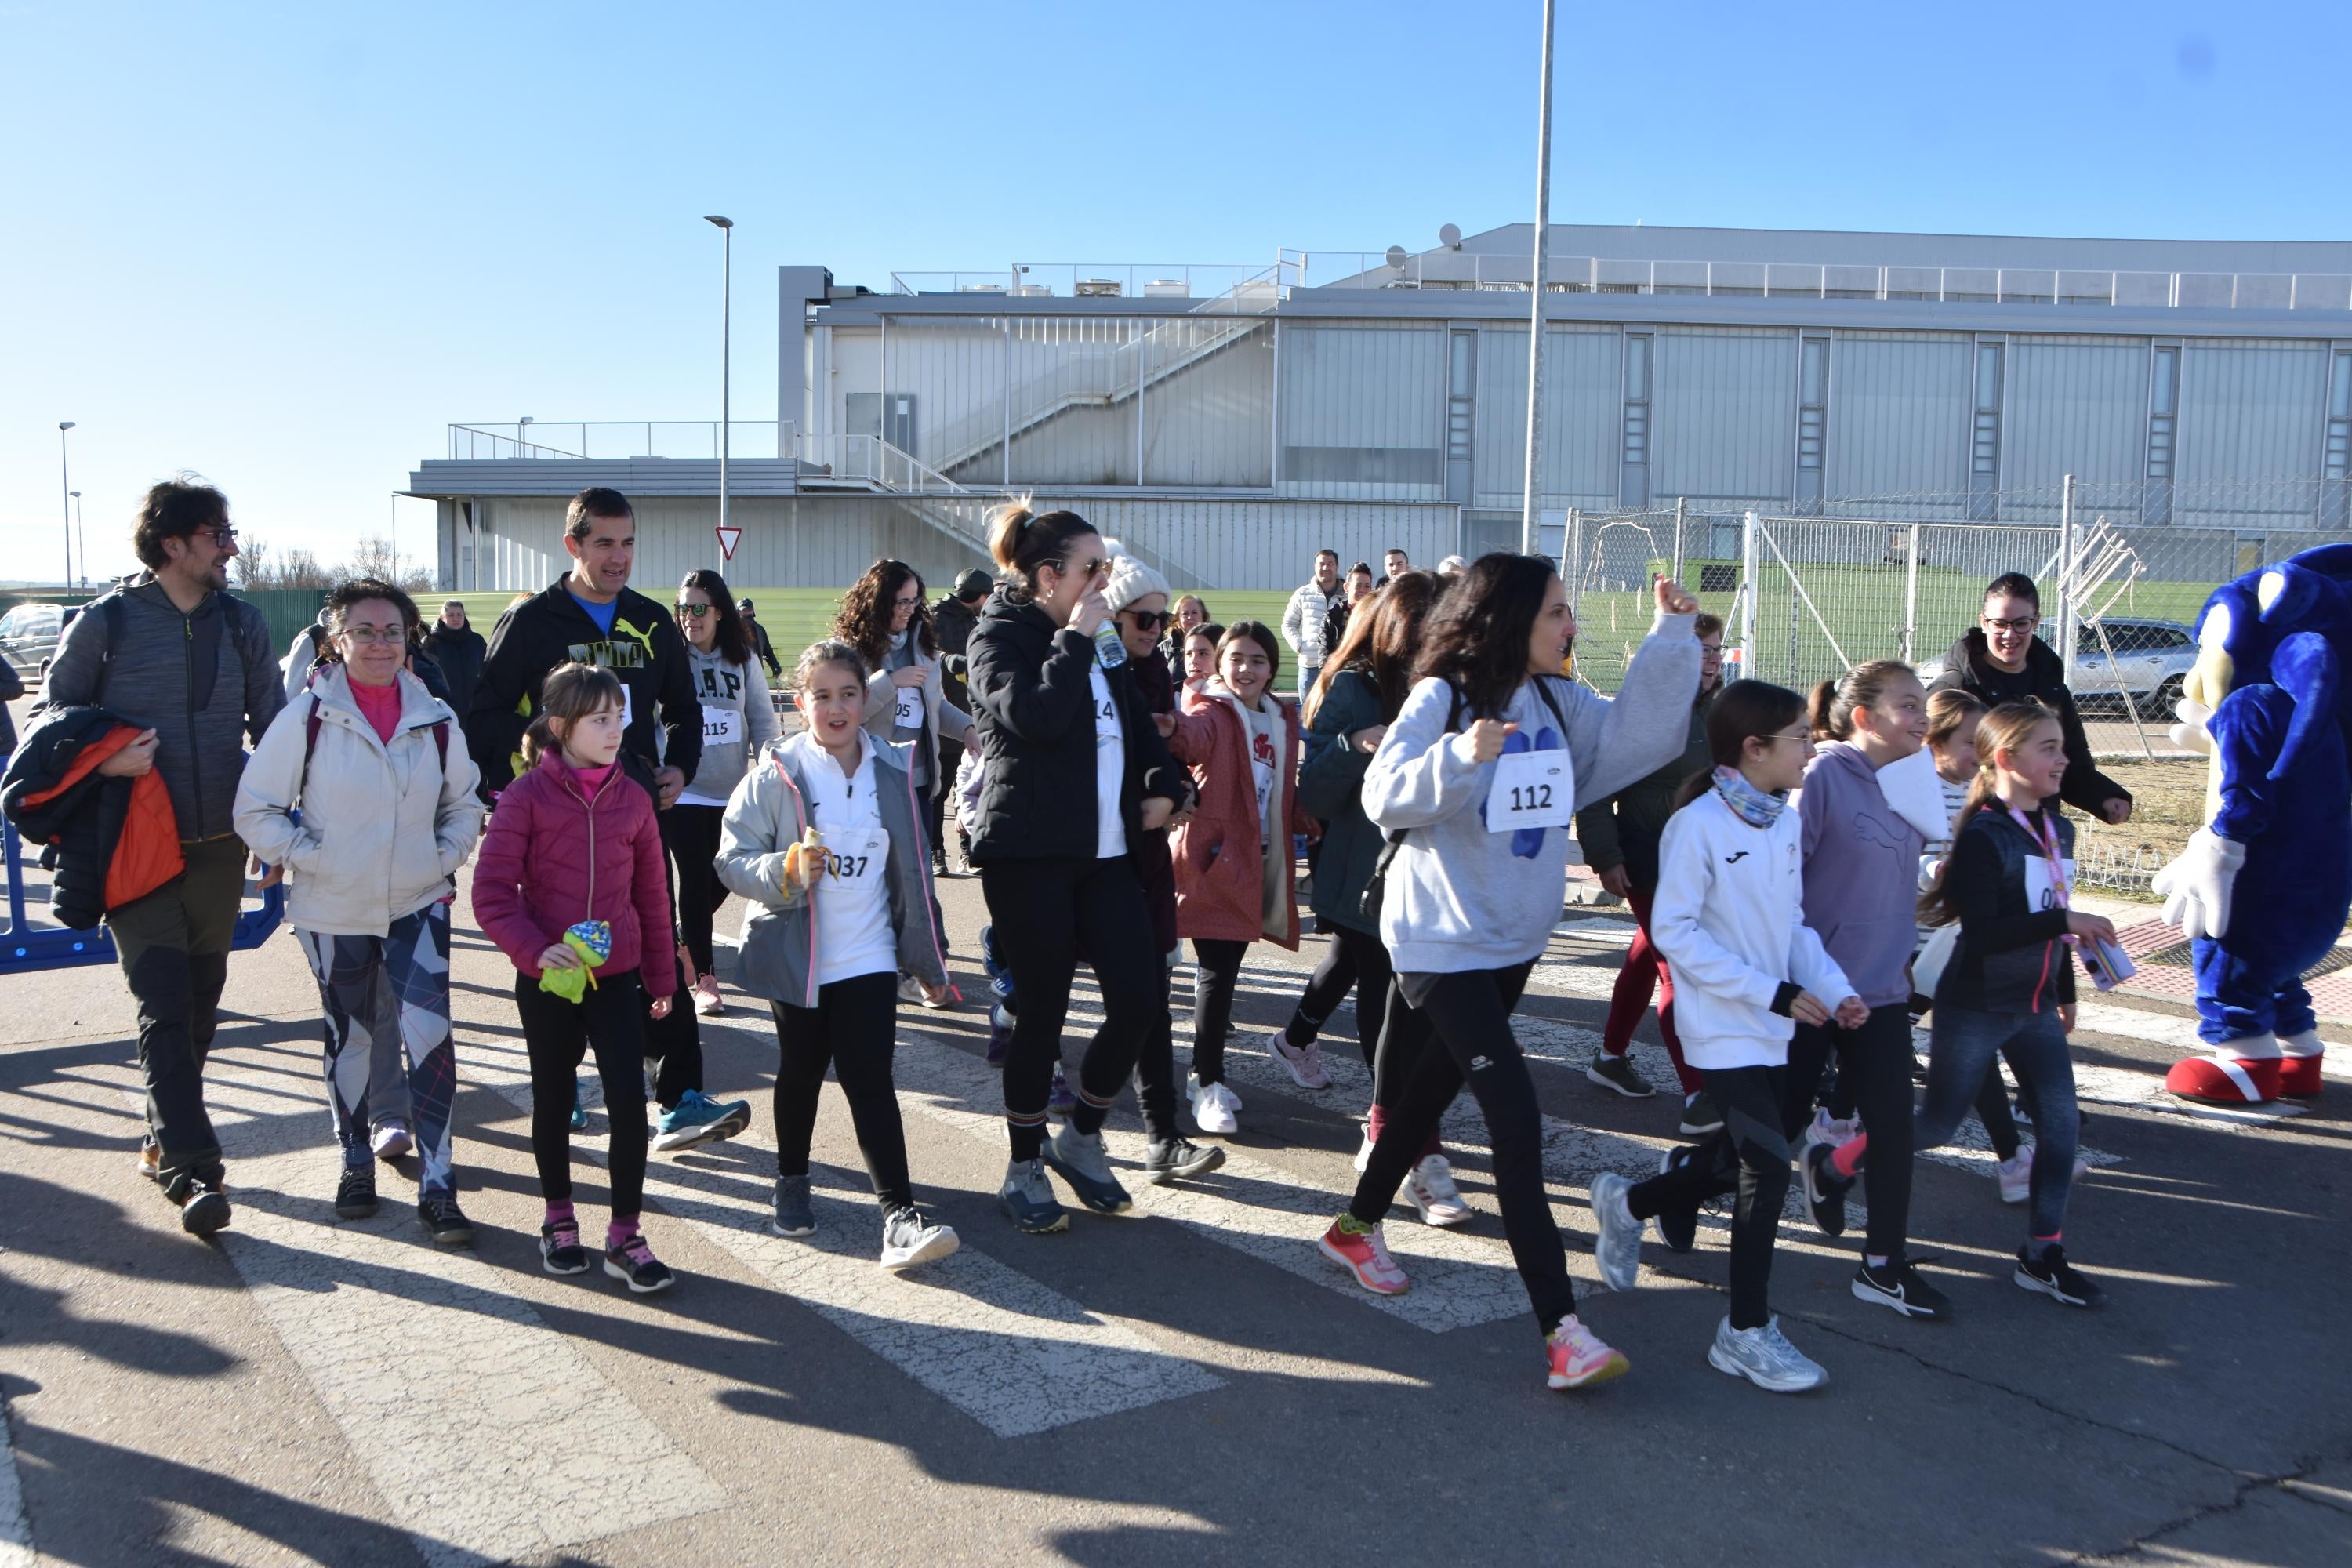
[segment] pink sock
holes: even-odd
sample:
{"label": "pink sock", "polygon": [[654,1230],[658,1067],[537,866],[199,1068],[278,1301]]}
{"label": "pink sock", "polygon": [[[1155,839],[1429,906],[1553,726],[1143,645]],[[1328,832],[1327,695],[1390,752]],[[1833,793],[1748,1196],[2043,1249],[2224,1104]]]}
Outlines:
{"label": "pink sock", "polygon": [[1832,1168],[1840,1176],[1852,1178],[1860,1167],[1866,1152],[1867,1134],[1862,1134],[1832,1152],[1830,1163]]}
{"label": "pink sock", "polygon": [[1416,1155],[1416,1162],[1442,1153],[1442,1144],[1437,1134],[1433,1132]]}
{"label": "pink sock", "polygon": [[1367,1137],[1371,1142],[1377,1143],[1384,1125],[1384,1113],[1382,1108],[1375,1104],[1369,1110],[1367,1121]]}
{"label": "pink sock", "polygon": [[569,1201],[559,1203],[551,1202],[546,1205],[544,1223],[551,1226],[576,1226],[574,1205]]}
{"label": "pink sock", "polygon": [[615,1215],[608,1222],[607,1250],[620,1247],[639,1235],[638,1215],[620,1216]]}

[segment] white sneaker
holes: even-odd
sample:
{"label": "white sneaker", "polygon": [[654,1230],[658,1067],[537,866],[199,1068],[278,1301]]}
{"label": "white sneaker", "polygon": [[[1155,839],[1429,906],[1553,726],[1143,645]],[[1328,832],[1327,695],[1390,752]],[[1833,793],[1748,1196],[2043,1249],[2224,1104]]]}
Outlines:
{"label": "white sneaker", "polygon": [[1743,1331],[1732,1329],[1727,1318],[1721,1320],[1706,1358],[1713,1366],[1731,1376],[1744,1377],[1768,1391],[1792,1393],[1818,1388],[1829,1381],[1826,1371],[1794,1347],[1780,1331],[1777,1315],[1760,1328]]}
{"label": "white sneaker", "polygon": [[1312,1090],[1327,1089],[1331,1087],[1331,1079],[1322,1064],[1318,1047],[1297,1047],[1287,1043],[1285,1030],[1276,1029],[1267,1036],[1267,1052],[1301,1088]]}
{"label": "white sneaker", "polygon": [[1223,1136],[1236,1132],[1238,1124],[1233,1106],[1227,1102],[1233,1099],[1229,1092],[1221,1092],[1223,1087],[1218,1084],[1202,1085],[1194,1083],[1192,1096],[1192,1112],[1198,1131],[1204,1134]]}
{"label": "white sneaker", "polygon": [[375,1128],[372,1141],[373,1151],[376,1157],[386,1162],[393,1162],[410,1152],[414,1147],[414,1141],[407,1128],[400,1123],[387,1121]]}
{"label": "white sneaker", "polygon": [[[2017,1154],[2010,1160],[1997,1163],[1996,1169],[2001,1201],[2009,1205],[2020,1205],[2028,1201],[2031,1194],[2031,1172],[2034,1150],[2032,1145],[2021,1145]],[[2086,1161],[2078,1155],[2074,1171],[2074,1181],[2078,1184],[2086,1178],[2091,1169]]]}
{"label": "white sneaker", "polygon": [[1450,1163],[1443,1154],[1432,1154],[1419,1162],[1406,1178],[1402,1188],[1403,1195],[1414,1206],[1423,1223],[1435,1226],[1449,1226],[1462,1224],[1472,1218],[1473,1212],[1463,1200],[1450,1174]]}
{"label": "white sneaker", "polygon": [[[1801,1142],[1804,1144],[1819,1143],[1833,1149],[1842,1147],[1861,1134],[1862,1128],[1859,1117],[1841,1119],[1832,1117],[1823,1106],[1815,1110],[1812,1121],[1805,1130]],[[1801,1146],[1798,1156],[1801,1162]]]}

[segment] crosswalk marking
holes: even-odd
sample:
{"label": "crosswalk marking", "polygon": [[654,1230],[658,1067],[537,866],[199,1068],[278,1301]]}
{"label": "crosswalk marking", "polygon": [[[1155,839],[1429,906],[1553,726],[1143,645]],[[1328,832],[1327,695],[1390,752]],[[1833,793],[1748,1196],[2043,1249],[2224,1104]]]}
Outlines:
{"label": "crosswalk marking", "polygon": [[[719,1507],[723,1490],[514,1290],[503,1271],[462,1250],[438,1251],[413,1223],[413,1211],[395,1184],[376,1220],[334,1221],[314,1194],[327,1163],[313,1136],[289,1152],[236,1151],[235,1226],[219,1238],[257,1306],[301,1370],[396,1521],[434,1568],[537,1554]],[[206,1098],[218,1128],[299,1115],[323,1126],[323,1106],[291,1106],[283,1068],[215,1052],[206,1074]]]}
{"label": "crosswalk marking", "polygon": [[[771,1194],[764,1182],[656,1156],[648,1163],[647,1195],[761,1278],[805,1304],[857,1342],[1001,1437],[1018,1436],[1224,1386],[1223,1380],[1196,1363],[1156,1348],[1138,1331],[1065,1297],[991,1257],[969,1237],[957,1254],[905,1279],[877,1268],[878,1218],[861,1172],[835,1178],[831,1191],[811,1182],[820,1227],[812,1238],[778,1237],[770,1228]],[[499,1042],[468,1049],[467,1074],[527,1113],[530,1103],[527,1064],[519,1044]],[[763,1115],[744,1142],[772,1151],[772,1131]],[[601,1158],[601,1140],[583,1137],[574,1148]],[[583,1079],[583,1101],[595,1081],[593,1072]]]}

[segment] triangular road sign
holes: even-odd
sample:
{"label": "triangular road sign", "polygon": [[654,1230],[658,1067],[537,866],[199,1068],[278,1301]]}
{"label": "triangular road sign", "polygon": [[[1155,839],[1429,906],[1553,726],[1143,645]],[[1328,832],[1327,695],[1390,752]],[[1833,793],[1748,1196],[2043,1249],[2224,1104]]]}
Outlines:
{"label": "triangular road sign", "polygon": [[740,526],[721,525],[715,529],[724,559],[730,563],[734,552],[740,540],[742,530]]}

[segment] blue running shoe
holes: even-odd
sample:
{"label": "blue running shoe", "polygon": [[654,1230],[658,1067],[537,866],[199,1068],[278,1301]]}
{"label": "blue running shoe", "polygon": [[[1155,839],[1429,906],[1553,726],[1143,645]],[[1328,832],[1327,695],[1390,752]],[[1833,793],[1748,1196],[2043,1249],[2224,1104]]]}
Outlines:
{"label": "blue running shoe", "polygon": [[582,1101],[578,1082],[575,1077],[572,1091],[572,1107],[570,1116],[570,1127],[574,1131],[583,1131],[587,1126],[587,1116]]}
{"label": "blue running shoe", "polygon": [[748,1127],[751,1112],[748,1101],[717,1102],[698,1089],[687,1089],[677,1106],[662,1114],[652,1147],[659,1152],[676,1152],[736,1136]]}

